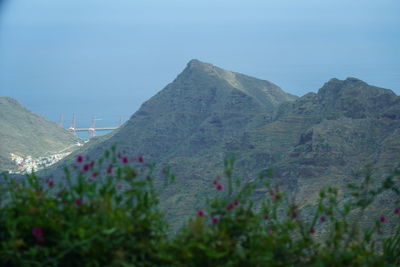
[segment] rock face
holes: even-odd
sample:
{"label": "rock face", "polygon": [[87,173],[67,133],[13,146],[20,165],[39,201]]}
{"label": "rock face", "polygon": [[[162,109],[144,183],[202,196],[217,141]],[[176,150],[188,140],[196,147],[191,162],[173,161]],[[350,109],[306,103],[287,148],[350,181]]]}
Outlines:
{"label": "rock face", "polygon": [[29,156],[35,158],[57,153],[77,143],[79,139],[70,133],[53,123],[48,121],[24,108],[15,100],[9,97],[0,97],[0,170],[5,171],[16,171],[19,167],[11,159],[11,153],[24,157]]}
{"label": "rock face", "polygon": [[351,179],[352,173],[370,162],[384,173],[397,165],[400,154],[400,98],[389,90],[371,86],[355,78],[349,78],[344,81],[333,79],[326,83],[317,93],[309,93],[300,98],[286,93],[272,83],[222,69],[193,59],[176,79],[148,101],[131,117],[129,121],[106,140],[86,148],[86,154],[98,155],[115,143],[131,157],[142,153],[147,161],[154,161],[160,166],[170,166],[177,176],[177,181],[163,193],[161,202],[170,216],[172,223],[178,223],[184,216],[193,214],[212,189],[211,180],[221,174],[223,159],[231,154],[235,155],[237,172],[244,180],[251,181],[262,169],[273,168],[274,179],[302,202],[312,201],[321,186],[332,184],[343,188]]}
{"label": "rock face", "polygon": [[[304,201],[314,198],[321,187],[328,184],[344,187],[351,179],[353,174],[368,163],[379,169],[381,174],[389,171],[397,165],[400,154],[400,140],[399,136],[400,122],[399,117],[400,97],[396,96],[392,91],[372,86],[354,78],[349,78],[343,81],[332,79],[321,88],[317,94],[310,93],[285,106],[284,112],[271,123],[248,133],[249,138],[243,141],[240,147],[255,147],[254,151],[245,158],[240,159],[250,165],[255,154],[260,154],[263,160],[258,161],[258,165],[272,166],[278,179],[296,193],[298,198]],[[254,170],[259,166],[253,166]]]}
{"label": "rock face", "polygon": [[224,140],[238,135],[247,129],[255,128],[271,121],[275,109],[283,102],[293,100],[297,98],[284,92],[277,86],[272,83],[221,69],[209,64],[203,63],[197,60],[191,60],[186,68],[174,81],[145,103],[113,137],[109,142],[120,142],[124,147],[133,153],[142,153],[154,160],[159,160],[173,155],[190,156],[196,151],[196,153],[203,152],[223,145]]}

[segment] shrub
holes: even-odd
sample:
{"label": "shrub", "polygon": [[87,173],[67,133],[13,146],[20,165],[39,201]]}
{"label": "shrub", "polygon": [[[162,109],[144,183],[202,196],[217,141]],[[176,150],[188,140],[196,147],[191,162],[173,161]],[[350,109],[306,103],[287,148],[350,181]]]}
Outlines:
{"label": "shrub", "polygon": [[[242,184],[239,178],[233,176],[233,158],[225,161],[224,180],[214,180],[211,185],[217,193],[217,197],[209,200],[201,210],[193,211],[194,215],[174,237],[168,237],[166,223],[158,207],[157,191],[153,186],[154,165],[146,163],[142,155],[132,160],[113,150],[105,152],[103,158],[94,162],[79,155],[71,168],[65,168],[62,179],[41,178],[34,174],[28,175],[24,181],[5,177],[0,208],[0,262],[2,266],[176,266],[261,266],[326,265],[331,266],[400,265],[400,207],[396,208],[391,216],[384,214],[376,218],[375,223],[369,226],[359,224],[359,218],[380,194],[391,190],[398,198],[400,170],[396,171],[385,179],[381,186],[372,186],[372,176],[367,171],[361,183],[349,185],[346,197],[339,197],[338,190],[332,187],[321,190],[319,200],[313,207],[314,211],[310,212],[300,208],[276,187],[270,184],[271,170],[261,173],[257,182]],[[261,203],[252,201],[252,191],[264,186],[267,196]],[[397,228],[392,235],[382,235],[382,226],[388,223],[389,218],[397,222]],[[170,183],[174,176],[169,170],[165,174],[165,184]]]}
{"label": "shrub", "polygon": [[105,153],[104,158],[95,162],[78,155],[72,168],[65,168],[63,179],[42,179],[33,174],[18,182],[10,179],[6,179],[6,193],[9,197],[3,202],[0,212],[0,261],[2,266],[100,266],[112,264],[117,265],[128,262],[137,266],[145,266],[157,264],[156,254],[159,244],[165,241],[165,225],[157,208],[158,201],[152,183],[152,174],[153,166],[138,161],[134,166],[127,164],[127,158],[115,154],[115,148]]}
{"label": "shrub", "polygon": [[[233,161],[228,159],[225,163],[226,185],[217,180],[213,182],[216,190],[220,191],[220,197],[213,199],[189,221],[171,243],[165,258],[171,265],[178,266],[288,266],[317,265],[338,266],[395,265],[400,263],[400,208],[395,209],[392,215],[398,224],[395,234],[388,238],[382,235],[380,227],[388,221],[386,216],[377,217],[375,224],[369,227],[363,227],[359,220],[365,210],[379,194],[391,189],[399,197],[398,185],[393,181],[400,176],[399,170],[387,178],[380,187],[371,187],[371,174],[366,172],[360,185],[351,184],[347,196],[339,199],[337,188],[329,187],[321,191],[313,212],[309,214],[288,199],[286,195],[268,182],[265,182],[265,178],[271,177],[271,170],[261,174],[259,183],[240,185],[240,179],[234,184],[232,175]],[[260,208],[256,208],[255,203],[250,198],[252,191],[262,183],[269,195],[263,202]]]}

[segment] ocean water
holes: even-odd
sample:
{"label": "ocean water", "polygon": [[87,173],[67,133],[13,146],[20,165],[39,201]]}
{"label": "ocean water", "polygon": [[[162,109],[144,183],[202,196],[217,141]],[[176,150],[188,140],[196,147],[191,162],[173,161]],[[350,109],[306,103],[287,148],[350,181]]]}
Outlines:
{"label": "ocean water", "polygon": [[[88,132],[77,132],[76,135],[80,138],[85,141],[87,141],[91,138],[90,137]],[[96,136],[103,136],[107,134],[113,132],[109,130],[105,131],[96,131]]]}

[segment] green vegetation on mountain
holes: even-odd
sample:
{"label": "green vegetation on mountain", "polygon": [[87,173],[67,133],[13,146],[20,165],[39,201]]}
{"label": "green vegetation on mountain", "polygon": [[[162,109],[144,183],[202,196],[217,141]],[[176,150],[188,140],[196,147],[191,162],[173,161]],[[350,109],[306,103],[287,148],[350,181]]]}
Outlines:
{"label": "green vegetation on mountain", "polygon": [[9,97],[0,97],[0,170],[17,170],[17,166],[11,159],[11,153],[21,156],[41,157],[60,152],[69,148],[77,143],[79,139],[64,129],[38,115],[35,114],[21,106],[17,101]]}
{"label": "green vegetation on mountain", "polygon": [[[128,156],[143,155],[147,160],[157,162],[159,171],[168,165],[176,175],[176,182],[163,192],[161,206],[165,209],[172,224],[179,225],[194,207],[200,207],[209,195],[210,182],[221,174],[224,159],[232,154],[236,159],[235,171],[245,182],[251,182],[258,172],[273,168],[273,182],[299,201],[304,208],[315,203],[320,189],[329,184],[337,185],[342,195],[347,184],[352,181],[355,174],[367,164],[378,167],[378,174],[385,174],[395,168],[400,154],[400,98],[389,90],[372,86],[354,78],[343,80],[331,79],[316,93],[310,93],[299,98],[287,93],[272,83],[222,69],[193,59],[177,78],[144,104],[124,125],[111,135],[85,147],[84,154],[96,158],[103,154],[103,150],[115,144]],[[371,213],[393,209],[395,197],[389,193],[379,200],[377,208],[371,207]],[[260,188],[252,197],[261,200],[268,194]]]}

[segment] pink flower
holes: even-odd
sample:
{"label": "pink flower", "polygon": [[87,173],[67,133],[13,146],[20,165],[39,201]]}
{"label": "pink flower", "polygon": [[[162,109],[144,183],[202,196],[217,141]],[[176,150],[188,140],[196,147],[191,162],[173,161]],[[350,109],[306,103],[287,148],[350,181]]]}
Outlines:
{"label": "pink flower", "polygon": [[387,221],[385,220],[387,220],[385,216],[381,216],[380,218],[380,222],[382,222],[383,223]]}
{"label": "pink flower", "polygon": [[313,227],[310,231],[311,235],[312,234],[316,233],[316,229],[314,228]]}
{"label": "pink flower", "polygon": [[54,185],[54,181],[53,180],[49,180],[47,183],[49,187],[55,186]]}
{"label": "pink flower", "polygon": [[214,217],[211,219],[212,224],[216,224],[219,220],[218,218]]}
{"label": "pink flower", "polygon": [[233,204],[235,205],[233,206],[239,206],[240,204],[240,202],[236,200],[236,202],[235,200]]}
{"label": "pink flower", "polygon": [[83,204],[82,200],[78,198],[78,199],[75,200],[75,204],[79,206]]}
{"label": "pink flower", "polygon": [[123,163],[126,164],[128,163],[128,158],[127,157],[123,157],[122,160]]}
{"label": "pink flower", "polygon": [[39,242],[44,242],[43,233],[42,229],[39,227],[34,227],[32,230],[32,235],[35,236],[35,237],[38,243]]}
{"label": "pink flower", "polygon": [[214,179],[216,180],[213,180],[213,184],[217,186],[219,184],[218,180]]}
{"label": "pink flower", "polygon": [[95,178],[99,175],[98,174],[97,172],[93,172],[92,175],[93,178]]}
{"label": "pink flower", "polygon": [[145,162],[144,161],[144,159],[142,155],[140,155],[136,157],[136,160],[141,163]]}
{"label": "pink flower", "polygon": [[83,162],[83,156],[79,155],[76,157],[76,162],[80,163]]}
{"label": "pink flower", "polygon": [[400,215],[400,208],[396,208],[394,211],[394,213]]}
{"label": "pink flower", "polygon": [[219,183],[216,187],[217,190],[220,191],[224,190],[224,185],[220,184]]}
{"label": "pink flower", "polygon": [[198,216],[200,217],[204,217],[205,216],[205,212],[203,210],[199,210],[197,213]]}
{"label": "pink flower", "polygon": [[43,234],[42,229],[39,227],[34,227],[32,230],[32,234],[35,236],[40,236],[38,235],[42,236]]}
{"label": "pink flower", "polygon": [[267,216],[264,216],[264,220],[269,220],[270,219],[269,216],[265,215]]}
{"label": "pink flower", "polygon": [[234,208],[234,204],[232,203],[231,203],[227,205],[226,208],[228,211],[232,210]]}
{"label": "pink flower", "polygon": [[84,169],[82,170],[86,172],[90,170],[90,165],[89,164],[85,164],[82,169]]}

